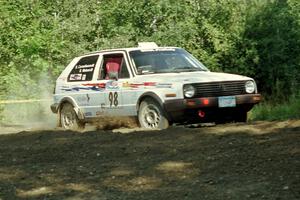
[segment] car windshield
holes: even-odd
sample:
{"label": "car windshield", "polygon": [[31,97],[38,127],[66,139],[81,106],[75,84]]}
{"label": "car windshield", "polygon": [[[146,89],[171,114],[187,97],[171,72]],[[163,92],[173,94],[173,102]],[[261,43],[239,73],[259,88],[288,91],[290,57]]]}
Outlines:
{"label": "car windshield", "polygon": [[137,70],[138,74],[142,75],[142,74],[165,73],[177,73],[184,72],[205,71],[209,70],[200,62],[190,54],[186,51],[182,49],[177,49],[165,48],[167,49],[144,50],[134,50],[129,53],[132,61],[135,66]]}

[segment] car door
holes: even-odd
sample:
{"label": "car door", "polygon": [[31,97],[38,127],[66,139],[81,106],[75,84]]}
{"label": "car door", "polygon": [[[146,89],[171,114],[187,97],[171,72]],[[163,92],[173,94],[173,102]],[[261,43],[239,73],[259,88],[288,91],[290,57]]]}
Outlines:
{"label": "car door", "polygon": [[[128,66],[128,62],[124,51],[114,51],[116,52],[102,53],[101,56],[101,63],[98,70],[98,76],[97,81],[94,83],[100,85],[105,89],[102,92],[98,94],[100,100],[104,95],[104,101],[100,103],[100,108],[102,115],[121,116],[126,116],[131,115],[132,111],[124,105],[125,100],[129,97],[124,97],[123,94],[124,85],[127,83],[132,75],[130,74]],[[92,98],[97,99],[97,95]]]}

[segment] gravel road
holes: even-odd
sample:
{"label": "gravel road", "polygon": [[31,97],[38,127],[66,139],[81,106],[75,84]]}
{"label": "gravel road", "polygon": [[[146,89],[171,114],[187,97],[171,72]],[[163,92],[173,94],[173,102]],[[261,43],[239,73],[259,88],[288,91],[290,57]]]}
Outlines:
{"label": "gravel road", "polygon": [[168,199],[172,200],[193,199],[229,199],[233,200],[250,199],[284,199],[289,200],[300,199],[300,120],[291,120],[280,122],[255,122],[247,124],[232,124],[202,127],[188,127],[175,126],[166,130],[156,131],[144,131],[139,129],[89,130],[82,132],[76,132],[57,130],[45,130],[41,127],[33,129],[21,127],[2,126],[0,138],[0,200],[21,199],[98,199],[102,200],[119,199],[141,200],[146,199]]}

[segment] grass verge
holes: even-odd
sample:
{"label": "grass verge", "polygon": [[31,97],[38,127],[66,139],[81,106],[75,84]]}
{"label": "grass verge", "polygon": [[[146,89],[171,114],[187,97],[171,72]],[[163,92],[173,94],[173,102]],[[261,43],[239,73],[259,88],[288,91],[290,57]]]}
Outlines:
{"label": "grass verge", "polygon": [[298,95],[294,95],[296,96],[291,97],[289,101],[284,103],[278,104],[270,102],[263,102],[260,104],[255,106],[251,111],[249,117],[250,121],[262,120],[266,120],[270,121],[277,120],[298,119],[300,119],[300,96]]}

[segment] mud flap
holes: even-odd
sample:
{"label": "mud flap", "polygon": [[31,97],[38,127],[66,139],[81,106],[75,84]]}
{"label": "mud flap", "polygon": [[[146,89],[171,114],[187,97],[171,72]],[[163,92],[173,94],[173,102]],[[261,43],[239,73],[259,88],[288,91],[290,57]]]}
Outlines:
{"label": "mud flap", "polygon": [[60,110],[61,109],[58,109],[56,121],[56,127],[62,127],[61,120],[61,114],[59,113],[61,113]]}

